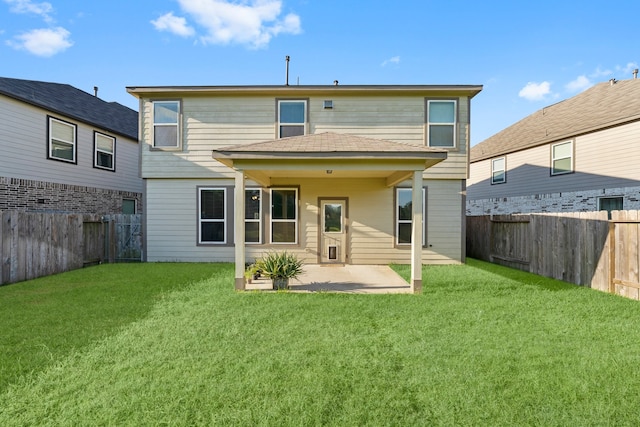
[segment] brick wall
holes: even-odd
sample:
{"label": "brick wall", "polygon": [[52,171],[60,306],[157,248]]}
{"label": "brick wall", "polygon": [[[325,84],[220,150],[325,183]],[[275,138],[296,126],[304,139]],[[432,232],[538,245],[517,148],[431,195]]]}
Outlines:
{"label": "brick wall", "polygon": [[142,193],[130,192],[48,182],[4,177],[0,177],[0,210],[16,209],[20,210],[68,213],[116,214],[122,213],[122,199],[136,200],[136,213],[143,213],[142,198]]}
{"label": "brick wall", "polygon": [[524,196],[507,197],[467,200],[466,211],[468,216],[496,214],[541,213],[572,212],[597,211],[598,207],[598,199],[602,197],[623,197],[623,210],[640,210],[640,187],[627,187],[619,188],[560,193],[539,194]]}

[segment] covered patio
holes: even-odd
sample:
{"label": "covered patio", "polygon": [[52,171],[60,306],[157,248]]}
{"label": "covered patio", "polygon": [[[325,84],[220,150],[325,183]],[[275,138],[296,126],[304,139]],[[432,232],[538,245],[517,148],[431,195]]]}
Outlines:
{"label": "covered patio", "polygon": [[[244,221],[245,217],[245,182],[251,179],[266,188],[272,187],[272,179],[284,177],[322,180],[330,178],[372,178],[383,179],[385,187],[393,187],[405,181],[411,182],[412,194],[411,261],[411,278],[408,292],[421,292],[423,217],[423,174],[424,170],[446,159],[447,151],[425,147],[421,145],[403,144],[385,140],[335,133],[321,133],[280,139],[259,143],[225,147],[213,151],[212,157],[235,171],[235,207],[234,220],[235,242],[242,242],[235,244],[235,286],[238,291],[247,289],[244,271],[246,257]],[[340,280],[340,283],[352,283],[352,287],[366,287],[366,283],[359,286],[357,282]],[[320,279],[312,283],[323,283]],[[318,257],[318,265],[323,262]]]}

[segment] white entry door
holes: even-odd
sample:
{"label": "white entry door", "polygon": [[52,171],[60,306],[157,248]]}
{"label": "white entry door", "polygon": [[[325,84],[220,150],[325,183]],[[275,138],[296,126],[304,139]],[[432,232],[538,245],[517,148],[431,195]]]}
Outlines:
{"label": "white entry door", "polygon": [[347,258],[347,215],[346,216],[347,200],[338,199],[336,200],[321,200],[320,213],[321,219],[320,223],[321,229],[320,246],[319,250],[321,254],[320,258],[322,263],[345,263]]}

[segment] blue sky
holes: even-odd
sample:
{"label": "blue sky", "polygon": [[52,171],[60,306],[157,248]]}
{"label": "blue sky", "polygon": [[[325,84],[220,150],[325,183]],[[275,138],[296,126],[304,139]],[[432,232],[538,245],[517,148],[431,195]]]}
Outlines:
{"label": "blue sky", "polygon": [[93,1],[51,0],[0,0],[0,76],[65,83],[91,93],[98,85],[100,98],[137,109],[137,100],[125,92],[125,86],[181,85],[242,85],[285,84],[285,56],[290,55],[290,84],[365,84],[463,84],[484,85],[484,90],[473,99],[471,139],[474,145],[541,108],[574,95],[596,83],[612,79],[629,79],[640,61],[637,24],[639,8],[637,1],[599,2],[529,1],[397,0],[393,1],[281,0],[128,0]]}

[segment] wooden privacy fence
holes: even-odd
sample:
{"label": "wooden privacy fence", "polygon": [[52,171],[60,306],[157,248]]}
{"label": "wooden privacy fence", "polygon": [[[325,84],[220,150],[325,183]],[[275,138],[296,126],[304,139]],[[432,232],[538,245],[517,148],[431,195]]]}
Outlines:
{"label": "wooden privacy fence", "polygon": [[142,259],[142,241],[140,229],[141,215],[113,215],[65,214],[13,211],[0,211],[0,285],[26,280],[81,268],[87,265],[105,262],[138,261]]}
{"label": "wooden privacy fence", "polygon": [[544,214],[502,215],[467,217],[467,256],[491,262],[584,286],[633,298],[640,299],[640,211],[613,211],[609,220],[607,211],[591,212]]}

